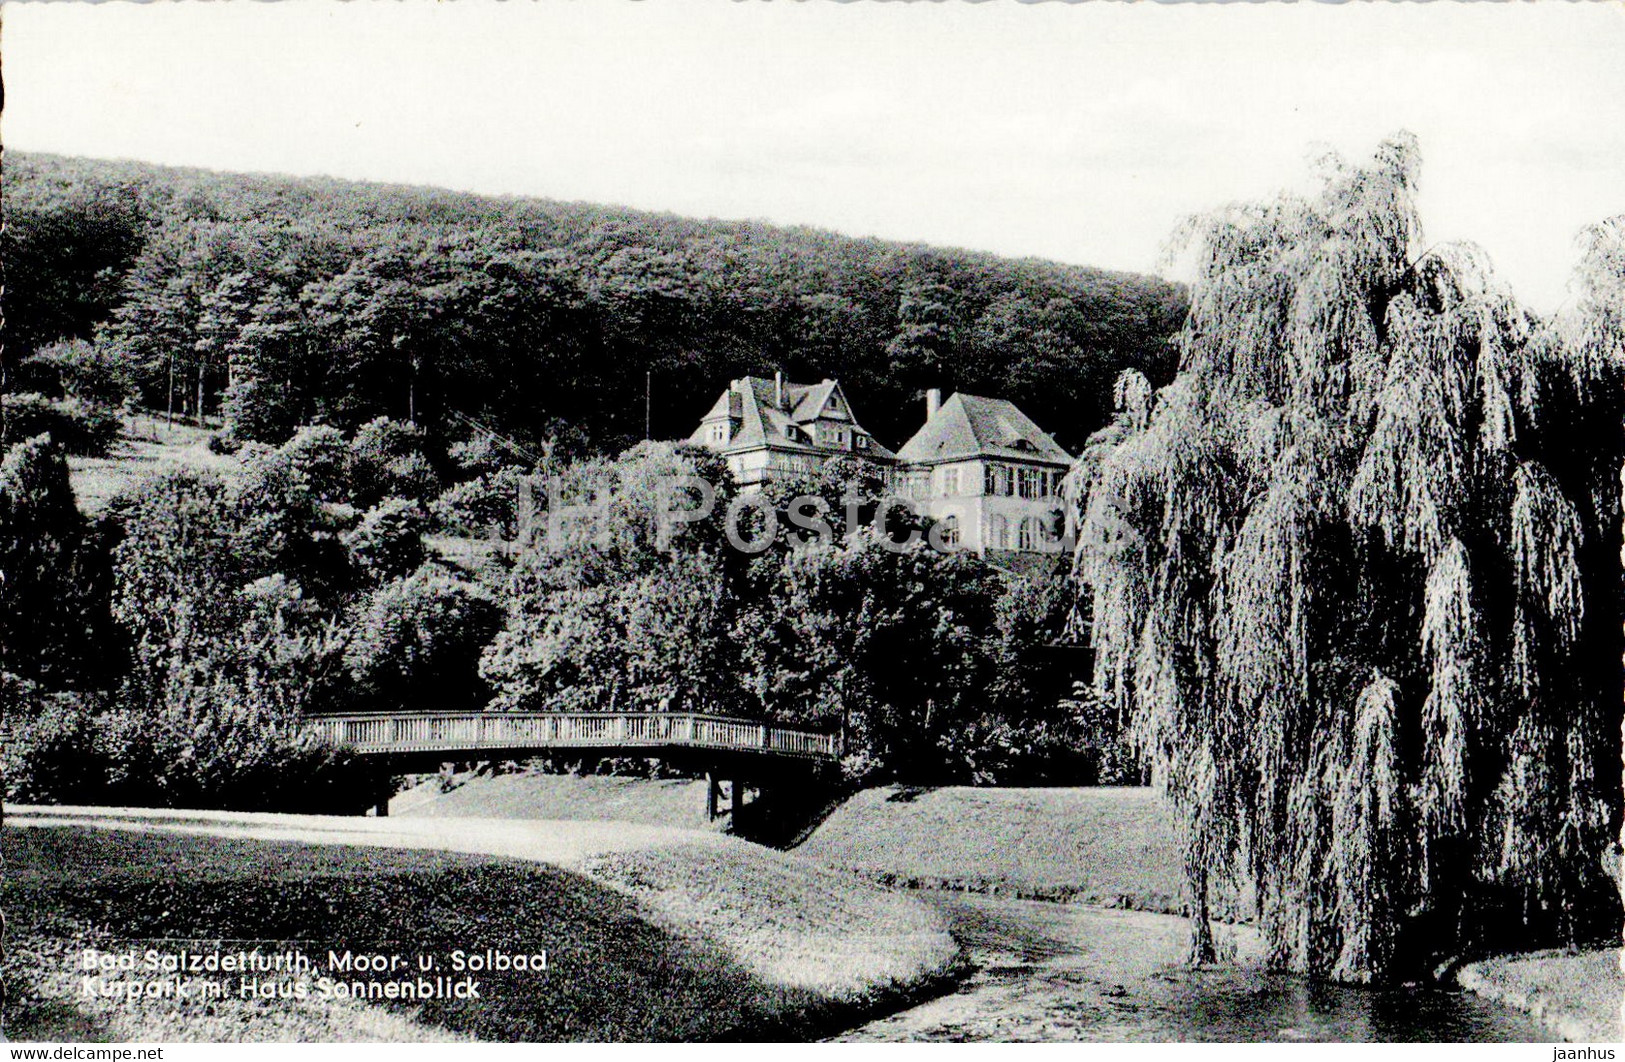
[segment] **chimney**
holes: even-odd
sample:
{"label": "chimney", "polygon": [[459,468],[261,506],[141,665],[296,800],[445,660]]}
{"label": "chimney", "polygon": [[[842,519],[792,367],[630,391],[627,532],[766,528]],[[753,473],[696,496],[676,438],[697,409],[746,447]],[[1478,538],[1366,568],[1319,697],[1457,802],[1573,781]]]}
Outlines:
{"label": "chimney", "polygon": [[782,371],[776,371],[775,376],[775,407],[782,410],[784,407],[784,381]]}
{"label": "chimney", "polygon": [[941,404],[941,391],[937,388],[931,388],[926,391],[926,415],[928,420],[936,414]]}

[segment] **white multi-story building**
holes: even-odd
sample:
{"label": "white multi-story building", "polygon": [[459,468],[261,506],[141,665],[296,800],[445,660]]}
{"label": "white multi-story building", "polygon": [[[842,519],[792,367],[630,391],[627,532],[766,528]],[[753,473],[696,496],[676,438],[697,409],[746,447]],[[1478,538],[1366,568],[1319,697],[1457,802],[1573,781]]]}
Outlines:
{"label": "white multi-story building", "polygon": [[957,393],[942,403],[934,390],[927,395],[927,421],[897,452],[901,486],[923,511],[939,520],[946,541],[996,560],[999,554],[1057,552],[1064,525],[1061,485],[1073,458],[1017,407],[1007,400]]}
{"label": "white multi-story building", "polygon": [[703,419],[689,440],[722,452],[739,486],[750,489],[777,475],[813,472],[833,456],[850,455],[890,469],[896,456],[857,423],[838,381],[828,379],[812,385],[789,383],[779,373],[773,380],[749,376],[734,380]]}
{"label": "white multi-story building", "polygon": [[1007,400],[957,393],[943,403],[937,390],[927,392],[926,421],[895,455],[858,424],[837,380],[808,385],[789,383],[780,374],[773,379],[746,377],[732,381],[689,439],[723,453],[738,485],[750,490],[773,478],[812,472],[834,456],[855,456],[886,469],[901,495],[938,521],[945,542],[992,559],[1058,551],[1063,522],[1060,486],[1073,458],[1016,406]]}

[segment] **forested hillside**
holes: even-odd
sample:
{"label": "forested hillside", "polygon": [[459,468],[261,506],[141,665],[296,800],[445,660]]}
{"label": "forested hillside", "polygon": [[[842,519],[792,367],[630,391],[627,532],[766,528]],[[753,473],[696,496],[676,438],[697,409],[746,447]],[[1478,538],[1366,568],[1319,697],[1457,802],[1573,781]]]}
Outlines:
{"label": "forested hillside", "polygon": [[729,377],[781,369],[797,379],[841,378],[866,425],[893,446],[919,425],[919,393],[929,385],[1011,398],[1073,449],[1106,418],[1111,381],[1124,366],[1140,367],[1158,383],[1172,375],[1169,340],[1184,318],[1184,290],[1155,278],[744,222],[701,221],[616,208],[317,179],[232,175],[128,163],[8,154],[5,169],[5,341],[9,391],[52,390],[64,361],[112,367],[140,404],[185,415],[222,415],[242,438],[281,443],[299,424],[321,421],[349,431],[381,414],[452,432],[462,413],[536,445],[567,440],[570,449],[611,453],[643,436],[645,374],[653,374],[652,431],[656,437],[686,436]]}
{"label": "forested hillside", "polygon": [[[842,376],[869,427],[895,442],[920,422],[926,385],[1015,396],[1066,439],[1081,438],[1123,363],[1166,377],[1183,293],[1161,282],[820,234],[411,189],[162,170],[145,166],[25,156],[6,167],[7,385],[0,406],[0,666],[1,768],[10,800],[292,810],[341,806],[366,779],[303,726],[309,713],[436,708],[708,711],[843,730],[850,779],[1004,782],[1116,779],[1132,773],[1116,728],[1095,726],[1094,699],[1048,679],[1039,658],[1065,618],[1058,580],[1002,578],[966,557],[881,540],[926,526],[878,518],[886,485],[865,466],[839,460],[773,491],[820,496],[832,514],[857,497],[861,509],[840,545],[804,551],[786,530],[766,553],[732,549],[724,525],[733,488],[718,455],[665,441],[642,442],[645,373],[653,374],[653,434],[686,436],[729,378],[746,371]],[[204,420],[219,467],[193,461],[146,470],[89,515],[69,476],[69,459],[138,463],[130,405]],[[557,550],[521,547],[517,503],[522,476],[563,471],[607,484],[604,537]],[[675,474],[716,484],[722,506],[666,541],[661,483]],[[502,447],[469,418],[521,441]]]}

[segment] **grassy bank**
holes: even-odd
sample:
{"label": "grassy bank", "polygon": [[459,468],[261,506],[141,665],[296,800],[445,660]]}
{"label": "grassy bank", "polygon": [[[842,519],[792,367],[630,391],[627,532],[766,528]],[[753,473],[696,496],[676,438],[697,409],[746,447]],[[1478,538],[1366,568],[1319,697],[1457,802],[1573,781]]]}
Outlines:
{"label": "grassy bank", "polygon": [[[817,1022],[815,1033],[928,983],[952,968],[958,954],[939,917],[922,904],[857,884],[804,862],[711,836],[698,843],[673,830],[663,837],[634,827],[595,845],[592,831],[552,823],[555,863],[434,849],[435,833],[375,819],[373,830],[350,835],[345,820],[276,822],[277,816],[147,816],[129,812],[122,830],[49,825],[4,830],[7,870],[3,898],[9,918],[4,1024],[12,1039],[249,1040],[707,1040],[749,1037]],[[256,940],[265,953],[292,944],[321,965],[330,948],[430,955],[444,965],[452,951],[548,952],[547,971],[481,975],[481,1000],[384,1001],[308,998],[303,1000],[86,998],[74,959],[87,947],[115,953],[154,946],[156,938],[184,938],[199,950]],[[273,830],[352,840],[355,844],[305,844],[264,836]],[[526,833],[506,823],[514,850],[524,850]],[[465,850],[492,835],[461,829]],[[382,846],[393,836],[417,847]]]}
{"label": "grassy bank", "polygon": [[214,472],[228,478],[239,473],[242,464],[237,458],[211,452],[207,445],[211,430],[181,423],[166,424],[162,416],[142,414],[126,418],[123,430],[107,457],[68,457],[71,483],[81,511],[93,514],[103,509],[112,498],[129,490],[150,477],[179,469]]}
{"label": "grassy bank", "polygon": [[1181,858],[1168,808],[1152,790],[1140,788],[991,789],[960,787],[920,790],[889,787],[860,792],[822,823],[798,850],[806,856],[886,883],[910,888],[944,888],[1028,898],[1071,901],[1170,913],[1180,910]]}
{"label": "grassy bank", "polygon": [[708,820],[705,811],[705,782],[679,779],[659,780],[606,776],[582,776],[519,773],[497,776],[456,777],[450,780],[455,787],[443,792],[438,780],[431,780],[398,795],[391,801],[390,814],[395,817],[540,819],[574,821],[616,821],[685,829],[714,830],[721,826]]}
{"label": "grassy bank", "polygon": [[1456,982],[1469,991],[1531,1013],[1568,1041],[1617,1043],[1625,1039],[1625,1024],[1620,1013],[1625,1002],[1625,974],[1621,973],[1619,949],[1599,949],[1575,953],[1551,951],[1499,957],[1468,964],[1456,973]]}

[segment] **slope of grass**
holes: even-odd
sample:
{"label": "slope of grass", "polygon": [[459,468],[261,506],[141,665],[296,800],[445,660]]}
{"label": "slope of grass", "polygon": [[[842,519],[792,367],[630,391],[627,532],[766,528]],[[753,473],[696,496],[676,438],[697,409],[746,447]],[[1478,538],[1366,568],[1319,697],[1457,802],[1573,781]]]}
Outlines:
{"label": "slope of grass", "polygon": [[391,817],[462,818],[470,817],[586,821],[618,821],[687,829],[714,830],[720,826],[708,820],[705,811],[705,781],[520,773],[489,777],[458,778],[456,787],[443,792],[436,778],[398,795],[391,801]]}
{"label": "slope of grass", "polygon": [[856,999],[900,990],[919,978],[921,971],[946,971],[957,953],[942,918],[918,900],[900,893],[852,888],[852,878],[799,857],[743,844],[623,851],[592,859],[583,866],[587,875],[639,897],[668,927],[690,927],[704,938],[718,942],[752,974],[768,982],[809,990],[834,999]]}
{"label": "slope of grass", "polygon": [[[958,955],[939,918],[924,906],[726,838],[599,824],[523,824],[576,834],[551,849],[560,865],[477,853],[498,836],[459,824],[462,853],[434,850],[435,834],[380,820],[348,820],[386,828],[351,833],[342,819],[313,825],[309,817],[185,815],[125,812],[83,817],[116,828],[90,829],[30,813],[57,809],[8,809],[4,902],[8,915],[4,1028],[12,1039],[233,1040],[700,1040],[738,1038],[800,1027],[810,1017],[829,1022],[941,975]],[[88,946],[106,951],[179,946],[183,940],[198,948],[298,948],[320,965],[331,948],[448,957],[453,950],[549,953],[546,973],[480,973],[482,999],[475,1001],[207,1000],[83,998],[73,960]],[[489,823],[508,828],[510,854],[531,851],[520,823]],[[265,839],[297,832],[358,844],[309,844]],[[844,928],[878,954],[838,948]],[[823,967],[803,957],[815,945],[829,948]],[[393,838],[422,847],[382,847]]]}
{"label": "slope of grass", "polygon": [[238,472],[242,464],[233,456],[212,453],[207,446],[210,430],[180,423],[167,426],[162,418],[144,414],[126,418],[123,431],[106,458],[68,457],[70,479],[79,508],[87,514],[96,514],[115,497],[130,490],[149,477],[178,469],[213,472],[228,477]]}
{"label": "slope of grass", "polygon": [[921,790],[888,787],[861,791],[834,813],[797,850],[805,856],[895,885],[998,893],[1031,898],[1070,900],[1156,911],[1177,912],[1181,885],[1181,857],[1168,808],[1154,790],[1139,788],[992,789],[961,787]]}
{"label": "slope of grass", "polygon": [[1457,973],[1456,980],[1463,987],[1479,995],[1513,1006],[1534,1016],[1572,1042],[1616,1043],[1625,1040],[1625,1018],[1621,1014],[1625,993],[1625,973],[1621,972],[1619,950],[1610,948],[1579,952],[1549,951],[1499,957],[1468,964]]}

